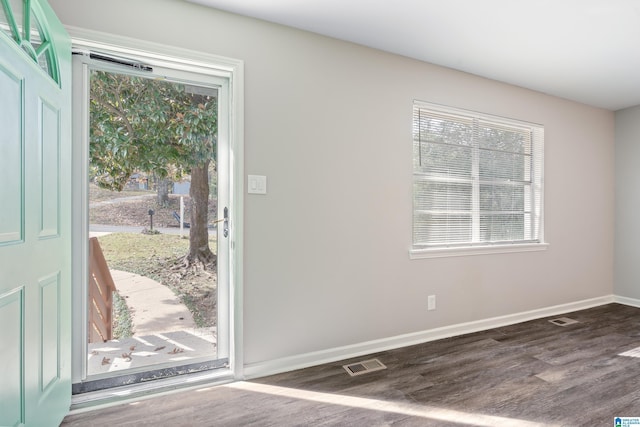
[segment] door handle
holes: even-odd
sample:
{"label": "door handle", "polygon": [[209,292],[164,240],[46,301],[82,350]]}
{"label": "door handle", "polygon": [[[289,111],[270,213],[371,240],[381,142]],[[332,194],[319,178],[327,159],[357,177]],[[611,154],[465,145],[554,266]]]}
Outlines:
{"label": "door handle", "polygon": [[223,235],[224,237],[228,237],[229,233],[229,216],[228,207],[225,207],[223,213]]}
{"label": "door handle", "polygon": [[228,237],[229,233],[229,211],[228,207],[225,207],[223,211],[223,218],[219,219],[214,222],[214,224],[216,224],[220,222],[223,222],[223,235],[224,237]]}

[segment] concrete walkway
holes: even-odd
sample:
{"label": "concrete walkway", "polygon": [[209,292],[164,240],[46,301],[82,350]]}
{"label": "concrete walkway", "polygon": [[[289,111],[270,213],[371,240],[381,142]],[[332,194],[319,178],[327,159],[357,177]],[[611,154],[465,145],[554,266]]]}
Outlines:
{"label": "concrete walkway", "polygon": [[215,359],[217,349],[215,328],[207,328],[197,329],[191,313],[169,288],[149,278],[132,273],[111,269],[111,274],[118,292],[126,301],[131,313],[134,332],[134,336],[128,338],[88,344],[88,362],[87,369],[88,375],[104,374],[109,372],[152,369],[180,364],[198,363]]}
{"label": "concrete walkway", "polygon": [[188,309],[168,287],[149,278],[132,273],[116,270],[110,270],[113,279],[118,292],[125,300],[131,312],[134,332],[135,336],[148,335],[158,333],[191,330],[196,328],[192,314]]}

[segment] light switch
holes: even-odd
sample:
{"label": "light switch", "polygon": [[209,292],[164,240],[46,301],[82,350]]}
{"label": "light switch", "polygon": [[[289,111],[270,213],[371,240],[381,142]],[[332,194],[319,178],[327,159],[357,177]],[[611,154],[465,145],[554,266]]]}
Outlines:
{"label": "light switch", "polygon": [[248,175],[248,194],[267,194],[267,181],[266,176],[252,175]]}

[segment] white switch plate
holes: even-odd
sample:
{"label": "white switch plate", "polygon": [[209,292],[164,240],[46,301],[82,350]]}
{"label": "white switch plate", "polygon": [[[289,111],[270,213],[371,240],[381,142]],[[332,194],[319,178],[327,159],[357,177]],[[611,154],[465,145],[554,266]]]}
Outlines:
{"label": "white switch plate", "polygon": [[252,175],[248,175],[248,194],[267,194],[267,176]]}

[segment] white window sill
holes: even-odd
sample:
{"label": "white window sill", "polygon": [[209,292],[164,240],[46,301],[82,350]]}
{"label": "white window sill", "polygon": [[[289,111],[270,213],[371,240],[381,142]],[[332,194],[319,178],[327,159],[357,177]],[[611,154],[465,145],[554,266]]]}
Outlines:
{"label": "white window sill", "polygon": [[490,254],[503,253],[516,253],[523,252],[546,251],[549,245],[548,243],[530,243],[526,244],[519,244],[497,245],[461,247],[449,248],[421,249],[411,249],[409,252],[410,259],[417,259],[438,258],[460,256],[466,256]]}

